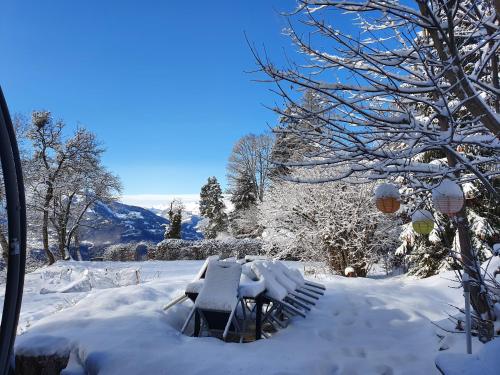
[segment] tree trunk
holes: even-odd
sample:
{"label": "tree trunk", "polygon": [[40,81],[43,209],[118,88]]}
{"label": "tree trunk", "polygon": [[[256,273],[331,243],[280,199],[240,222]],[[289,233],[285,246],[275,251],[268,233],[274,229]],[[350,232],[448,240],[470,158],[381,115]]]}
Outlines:
{"label": "tree trunk", "polygon": [[[472,246],[472,242],[469,229],[469,225],[466,213],[465,203],[464,206],[460,212],[456,214],[456,222],[459,241],[461,258],[464,271],[472,282],[470,287],[471,303],[476,313],[483,318],[494,319],[494,314],[486,293],[481,291],[481,286],[484,285],[477,260],[477,257]],[[445,149],[448,165],[453,168],[457,163],[455,156],[450,151]],[[443,131],[447,131],[449,127],[448,120],[444,117],[439,117],[439,127]]]}
{"label": "tree trunk", "polygon": [[53,197],[53,187],[49,186],[46,193],[45,200],[43,208],[42,229],[42,234],[43,246],[49,265],[55,263],[55,259],[49,248],[49,237],[48,233],[49,215],[49,211],[50,203]]}
{"label": "tree trunk", "polygon": [[479,266],[472,245],[465,207],[456,215],[456,219],[460,248],[460,253],[464,271],[469,277],[471,281],[470,286],[471,304],[478,315],[482,318],[491,320],[495,318],[486,293],[481,291],[481,287],[484,283],[481,275]]}
{"label": "tree trunk", "polygon": [[[78,229],[77,228],[74,232],[74,243],[76,255],[76,260],[80,261],[82,260],[82,256],[80,250],[80,245]],[[68,245],[68,252],[69,250],[69,246],[71,239],[72,238],[69,238]]]}
{"label": "tree trunk", "polygon": [[60,228],[59,230],[58,241],[58,247],[61,257],[61,259],[66,260],[67,260],[66,247],[65,230],[64,228]]}

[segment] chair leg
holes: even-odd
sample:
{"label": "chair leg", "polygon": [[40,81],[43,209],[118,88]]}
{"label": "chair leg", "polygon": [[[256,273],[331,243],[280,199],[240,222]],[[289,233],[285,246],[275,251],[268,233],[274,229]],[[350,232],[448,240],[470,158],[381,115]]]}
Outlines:
{"label": "chair leg", "polygon": [[196,307],[193,307],[193,308],[190,312],[181,330],[181,333],[184,333],[189,323],[189,322],[193,316],[196,310]]}
{"label": "chair leg", "polygon": [[232,310],[225,328],[223,334],[223,339],[225,342],[230,327],[235,313],[236,307]]}

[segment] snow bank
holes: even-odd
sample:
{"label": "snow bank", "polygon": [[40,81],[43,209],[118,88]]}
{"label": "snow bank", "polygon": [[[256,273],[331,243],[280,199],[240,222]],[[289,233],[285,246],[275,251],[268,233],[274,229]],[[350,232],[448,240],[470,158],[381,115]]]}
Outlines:
{"label": "snow bank", "polygon": [[490,342],[483,346],[477,353],[472,355],[455,353],[440,353],[437,357],[436,363],[442,371],[444,371],[446,375],[468,375],[472,374],[491,375],[496,375],[500,373],[500,340],[497,339]]}

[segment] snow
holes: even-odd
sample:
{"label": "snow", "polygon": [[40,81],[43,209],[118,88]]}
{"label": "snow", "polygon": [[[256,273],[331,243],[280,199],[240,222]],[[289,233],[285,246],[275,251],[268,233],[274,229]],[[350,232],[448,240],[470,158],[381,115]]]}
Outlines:
{"label": "snow", "polygon": [[449,179],[444,179],[441,183],[432,190],[432,194],[433,200],[435,200],[450,197],[459,198],[463,197],[463,193],[459,185],[453,181]]}
{"label": "snow", "polygon": [[196,306],[202,309],[216,310],[221,311],[233,311],[238,302],[238,294],[241,272],[241,265],[235,262],[213,261],[209,262],[205,279],[203,286],[195,302]]}
{"label": "snow", "polygon": [[243,273],[240,280],[239,293],[240,297],[245,297],[254,298],[261,293],[265,291],[265,284],[264,280],[258,280],[256,281],[251,279]]}
{"label": "snow", "polygon": [[282,286],[289,292],[294,292],[297,288],[297,287],[296,283],[285,274],[280,267],[279,267],[274,263],[269,262],[265,262],[264,264],[266,268],[268,268],[273,274],[275,278],[278,282]]}
{"label": "snow", "polygon": [[[193,304],[187,301],[164,312],[162,306],[181,293],[203,265],[203,261],[151,261],[134,263],[106,262],[71,262],[60,262],[27,275],[16,351],[26,353],[71,352],[70,366],[74,373],[125,374],[275,374],[437,374],[434,362],[441,344],[432,321],[441,321],[457,311],[448,304],[460,306],[464,303],[461,291],[454,288],[453,272],[421,280],[402,276],[376,279],[325,276],[321,279],[327,290],[308,314],[306,319],[293,319],[287,328],[281,330],[270,338],[246,344],[228,343],[209,337],[194,338],[180,334],[179,330]],[[83,277],[86,270],[92,275],[99,275],[101,279],[91,282],[91,291],[40,294],[41,288],[60,289]],[[139,283],[119,287],[115,281],[117,274],[124,270],[130,273],[138,269]],[[448,339],[449,349],[442,353],[465,353],[464,335],[457,334]],[[486,347],[474,338],[473,347],[474,355],[484,358],[479,350]],[[301,263],[287,262],[292,268],[301,269]],[[488,367],[481,374],[488,374]]]}
{"label": "snow", "polygon": [[495,255],[500,255],[500,243],[495,243],[497,244],[494,244],[492,248],[493,248],[493,251]]}
{"label": "snow", "polygon": [[480,349],[478,353],[470,355],[454,353],[442,353],[437,358],[437,363],[442,370],[448,375],[467,375],[471,374],[492,375],[497,375],[500,371],[500,358],[499,354],[500,350],[500,340],[494,340]]}
{"label": "snow", "polygon": [[400,194],[398,189],[395,185],[387,183],[382,183],[375,188],[375,197],[378,198],[395,198],[399,199],[400,198]]}
{"label": "snow", "polygon": [[252,262],[252,269],[257,276],[258,276],[259,280],[263,280],[266,288],[266,294],[270,297],[276,300],[281,301],[286,297],[288,293],[285,287],[278,281],[273,273],[269,269],[265,267],[264,262],[260,261]]}
{"label": "snow", "polygon": [[344,271],[344,275],[347,276],[351,274],[355,274],[355,271],[353,267],[346,267]]}

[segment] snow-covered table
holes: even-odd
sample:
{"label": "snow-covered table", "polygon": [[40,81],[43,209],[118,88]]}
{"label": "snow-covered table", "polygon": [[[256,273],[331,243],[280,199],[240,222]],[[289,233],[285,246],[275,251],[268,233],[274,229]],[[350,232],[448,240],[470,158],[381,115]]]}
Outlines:
{"label": "snow-covered table", "polygon": [[[256,281],[252,280],[243,273],[241,276],[238,292],[239,297],[248,300],[254,301],[256,308],[256,323],[255,334],[256,340],[260,339],[262,334],[261,330],[262,326],[262,309],[263,301],[262,297],[265,290],[265,283],[261,280]],[[185,292],[186,296],[194,302],[196,299],[203,286],[204,279],[199,279],[189,283],[186,287]],[[194,336],[198,336],[200,329],[200,318],[197,312],[195,315],[195,325]]]}

